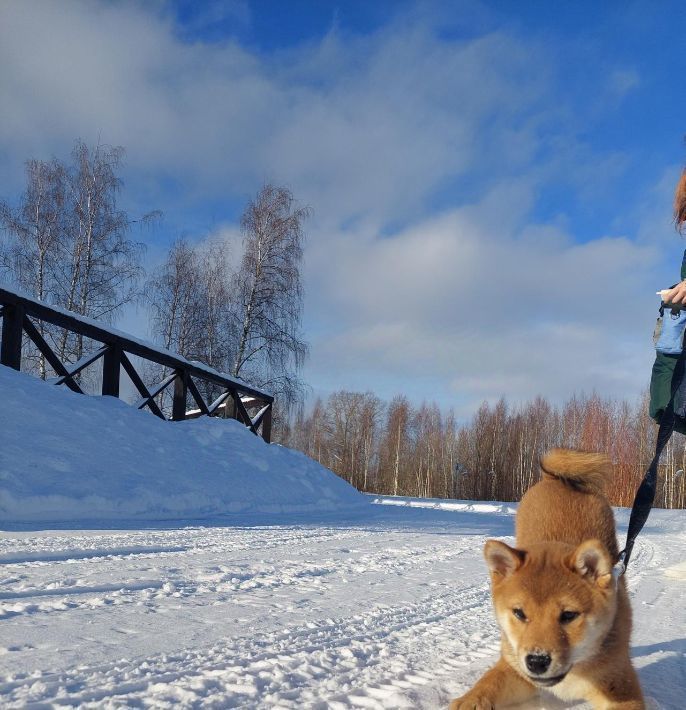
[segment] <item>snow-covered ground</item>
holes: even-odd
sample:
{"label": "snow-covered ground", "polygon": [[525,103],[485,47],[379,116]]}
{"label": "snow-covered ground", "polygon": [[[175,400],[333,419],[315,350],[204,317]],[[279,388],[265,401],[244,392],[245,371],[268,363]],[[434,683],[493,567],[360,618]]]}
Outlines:
{"label": "snow-covered ground", "polygon": [[[516,506],[510,504],[365,497],[313,461],[279,446],[268,446],[234,422],[201,420],[168,424],[109,398],[84,398],[0,367],[0,708],[86,707],[225,708],[440,708],[467,689],[497,657],[499,636],[492,614],[482,547],[487,537],[511,537]],[[686,707],[686,528],[684,511],[654,511],[636,546],[628,577],[635,614],[633,653],[651,707],[675,710]],[[536,708],[562,707],[545,696]],[[620,526],[626,526],[627,511],[618,511]]]}
{"label": "snow-covered ground", "polygon": [[66,525],[93,526],[104,521],[109,524],[171,520],[216,519],[228,516],[287,515],[350,510],[365,504],[364,498],[343,480],[303,454],[278,446],[269,446],[235,420],[200,418],[179,423],[165,422],[145,411],[140,411],[113,397],[87,397],[0,365],[0,522],[15,524]]}
{"label": "snow-covered ground", "polygon": [[[277,526],[179,527],[100,531],[4,532],[0,538],[0,707],[121,707],[442,708],[453,695],[463,692],[498,655],[498,632],[493,619],[481,546],[488,536],[510,536],[514,520],[508,508],[473,505],[471,511],[431,509],[372,505],[364,515]],[[635,551],[629,575],[635,618],[633,656],[652,707],[677,710],[686,706],[685,578],[677,566],[683,562],[686,539],[682,511],[654,511]],[[537,707],[561,708],[545,697]]]}

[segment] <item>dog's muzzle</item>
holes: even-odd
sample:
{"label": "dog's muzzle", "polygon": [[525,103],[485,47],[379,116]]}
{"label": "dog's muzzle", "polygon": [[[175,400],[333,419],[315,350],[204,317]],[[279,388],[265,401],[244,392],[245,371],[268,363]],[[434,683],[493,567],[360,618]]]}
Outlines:
{"label": "dog's muzzle", "polygon": [[552,660],[551,656],[546,653],[531,653],[526,655],[524,660],[528,673],[529,680],[539,686],[548,687],[555,685],[565,678],[566,672],[560,675],[549,677],[544,676],[550,667]]}

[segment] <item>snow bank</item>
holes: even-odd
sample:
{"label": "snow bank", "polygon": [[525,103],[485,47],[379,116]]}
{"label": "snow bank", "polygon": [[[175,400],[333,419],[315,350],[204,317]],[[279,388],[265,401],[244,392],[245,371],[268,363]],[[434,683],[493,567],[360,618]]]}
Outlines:
{"label": "snow bank", "polygon": [[200,520],[242,514],[267,516],[335,512],[371,505],[368,499],[324,467],[300,453],[277,445],[268,445],[236,421],[202,418],[184,422],[165,422],[144,411],[139,411],[114,398],[84,396],[43,382],[0,365],[0,523],[82,523],[124,521]]}
{"label": "snow bank", "polygon": [[517,503],[486,502],[482,501],[454,500],[389,496],[375,496],[372,501],[378,505],[395,506],[426,509],[433,509],[459,512],[497,514],[511,516],[515,514],[517,509]]}

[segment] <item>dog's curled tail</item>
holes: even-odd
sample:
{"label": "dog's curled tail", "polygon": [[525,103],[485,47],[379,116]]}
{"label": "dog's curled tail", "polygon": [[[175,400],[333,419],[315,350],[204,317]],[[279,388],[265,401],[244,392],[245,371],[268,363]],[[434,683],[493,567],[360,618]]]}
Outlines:
{"label": "dog's curled tail", "polygon": [[584,452],[575,450],[558,448],[551,450],[542,457],[540,466],[545,478],[550,479],[559,479],[585,492],[592,493],[602,493],[605,489],[612,476],[612,465],[606,454]]}

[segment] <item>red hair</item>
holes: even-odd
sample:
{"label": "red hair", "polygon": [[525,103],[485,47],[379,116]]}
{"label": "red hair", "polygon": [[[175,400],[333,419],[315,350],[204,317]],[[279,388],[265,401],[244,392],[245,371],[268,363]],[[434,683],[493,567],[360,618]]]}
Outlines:
{"label": "red hair", "polygon": [[682,173],[681,177],[677,185],[674,202],[674,219],[677,229],[682,230],[686,223],[686,168]]}

